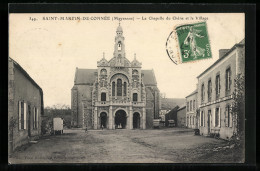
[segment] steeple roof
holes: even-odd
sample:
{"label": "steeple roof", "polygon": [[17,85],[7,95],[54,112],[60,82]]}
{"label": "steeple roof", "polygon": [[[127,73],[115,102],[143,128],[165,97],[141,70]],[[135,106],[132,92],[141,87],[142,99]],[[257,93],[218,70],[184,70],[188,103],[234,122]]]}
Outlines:
{"label": "steeple roof", "polygon": [[123,32],[123,30],[121,26],[120,27],[120,23],[119,26],[117,28],[117,32]]}

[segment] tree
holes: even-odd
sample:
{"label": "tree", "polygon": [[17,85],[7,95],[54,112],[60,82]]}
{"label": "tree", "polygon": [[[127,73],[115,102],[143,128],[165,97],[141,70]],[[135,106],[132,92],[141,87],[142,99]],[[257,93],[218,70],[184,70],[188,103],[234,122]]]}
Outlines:
{"label": "tree", "polygon": [[232,117],[234,122],[234,128],[235,128],[233,137],[236,141],[240,141],[237,143],[241,144],[244,140],[244,138],[245,126],[244,128],[245,122],[245,79],[243,75],[239,74],[235,77],[234,84],[233,100],[231,111]]}

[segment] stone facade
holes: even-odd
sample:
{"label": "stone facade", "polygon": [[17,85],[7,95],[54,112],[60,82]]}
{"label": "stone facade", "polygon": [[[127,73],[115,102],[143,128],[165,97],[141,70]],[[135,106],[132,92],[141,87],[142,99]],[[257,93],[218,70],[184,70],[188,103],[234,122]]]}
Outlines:
{"label": "stone facade", "polygon": [[196,111],[198,107],[197,106],[198,102],[197,104],[197,94],[198,94],[197,90],[196,90],[191,93],[191,94],[186,97],[186,126],[189,128],[196,129],[198,128],[197,124]]}
{"label": "stone facade", "polygon": [[13,60],[14,59],[9,58],[8,69],[8,125],[9,131],[8,129],[9,150],[8,148],[9,153],[19,146],[28,143],[29,140],[37,138],[41,135],[41,117],[43,114],[43,94],[42,90],[26,72],[20,65]]}
{"label": "stone facade", "polygon": [[221,139],[227,139],[231,137],[236,130],[234,127],[236,120],[234,120],[230,112],[232,105],[233,100],[232,95],[234,91],[234,80],[238,74],[244,75],[245,57],[245,52],[244,40],[239,43],[233,46],[230,50],[225,53],[225,55],[221,55],[219,59],[212,65],[196,78],[198,78],[198,105],[200,112],[199,123],[200,135],[209,135],[214,132],[218,131]]}
{"label": "stone facade", "polygon": [[72,122],[72,126],[82,127],[86,127],[90,129],[99,129],[104,128],[111,129],[122,128],[131,129],[138,128],[142,129],[151,128],[153,125],[153,119],[159,118],[159,103],[160,93],[158,88],[153,70],[142,70],[142,65],[136,58],[131,62],[126,58],[123,31],[121,26],[118,26],[116,33],[113,56],[111,60],[106,60],[104,55],[101,60],[97,62],[97,69],[76,69],[76,72],[74,81],[74,85],[71,91]]}
{"label": "stone facade", "polygon": [[180,127],[185,127],[186,125],[186,106],[182,106],[184,107],[180,107],[177,111],[177,126]]}

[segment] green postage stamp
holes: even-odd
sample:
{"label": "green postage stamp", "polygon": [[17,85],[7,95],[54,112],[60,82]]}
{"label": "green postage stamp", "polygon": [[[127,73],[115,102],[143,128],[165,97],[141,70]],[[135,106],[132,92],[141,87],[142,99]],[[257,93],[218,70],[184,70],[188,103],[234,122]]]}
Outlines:
{"label": "green postage stamp", "polygon": [[[176,64],[191,62],[198,61],[198,60],[212,58],[212,56],[209,38],[207,28],[206,22],[200,22],[198,23],[188,24],[176,26],[174,30],[170,35],[167,40],[166,44],[167,52],[171,60]],[[172,48],[173,46],[177,47],[176,51]],[[175,42],[171,42],[174,41],[170,39],[175,39]]]}

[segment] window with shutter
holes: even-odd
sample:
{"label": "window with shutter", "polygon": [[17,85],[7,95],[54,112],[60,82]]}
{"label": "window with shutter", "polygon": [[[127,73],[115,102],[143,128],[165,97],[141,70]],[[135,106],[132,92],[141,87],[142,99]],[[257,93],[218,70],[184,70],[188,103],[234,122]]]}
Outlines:
{"label": "window with shutter", "polygon": [[219,114],[219,109],[221,108],[216,108],[215,117],[215,127],[219,127],[219,117],[220,119]]}
{"label": "window with shutter", "polygon": [[204,112],[203,113],[203,118],[204,122],[203,124],[204,128],[206,126],[205,122],[206,124],[206,116]]}
{"label": "window with shutter", "polygon": [[24,125],[23,129],[26,129],[26,127],[27,121],[26,123],[27,117],[26,118],[27,114],[27,105],[28,104],[24,103],[24,119],[23,117],[24,121]]}
{"label": "window with shutter", "polygon": [[228,106],[226,106],[225,111],[224,115],[225,113],[225,121],[224,119],[225,123],[225,126],[228,127],[229,127],[229,119]]}
{"label": "window with shutter", "polygon": [[19,124],[18,122],[19,126],[19,130],[21,130],[22,126],[21,128],[21,101],[19,101],[18,104],[18,116]]}
{"label": "window with shutter", "polygon": [[216,109],[214,107],[213,111],[212,122],[212,126],[215,127],[215,117]]}
{"label": "window with shutter", "polygon": [[229,127],[232,127],[233,125],[233,117],[231,112],[229,108]]}
{"label": "window with shutter", "polygon": [[219,116],[218,114],[219,118],[218,117],[219,122],[217,123],[219,123],[218,127],[221,127],[221,108],[219,106]]}
{"label": "window with shutter", "polygon": [[25,103],[21,102],[21,129],[24,129],[24,104]]}
{"label": "window with shutter", "polygon": [[212,87],[212,83],[210,79],[208,82],[208,100],[210,103],[211,99]]}
{"label": "window with shutter", "polygon": [[220,94],[220,75],[217,75],[216,78],[216,99],[218,99]]}
{"label": "window with shutter", "polygon": [[225,77],[226,81],[225,79],[226,87],[225,85],[226,89],[226,95],[229,95],[231,87],[231,71],[230,66],[226,71],[226,79]]}
{"label": "window with shutter", "polygon": [[38,107],[36,110],[36,128],[38,128],[38,126],[39,124],[38,125],[39,119],[38,121],[39,116],[38,111]]}
{"label": "window with shutter", "polygon": [[36,127],[36,121],[35,123],[36,119],[36,108],[34,107],[33,120],[33,129],[37,128]]}
{"label": "window with shutter", "polygon": [[200,111],[200,126],[202,126],[202,111]]}
{"label": "window with shutter", "polygon": [[205,92],[204,94],[205,89],[204,91],[205,87],[204,89],[204,84],[202,84],[201,89],[201,99],[202,103],[204,100],[204,96]]}

